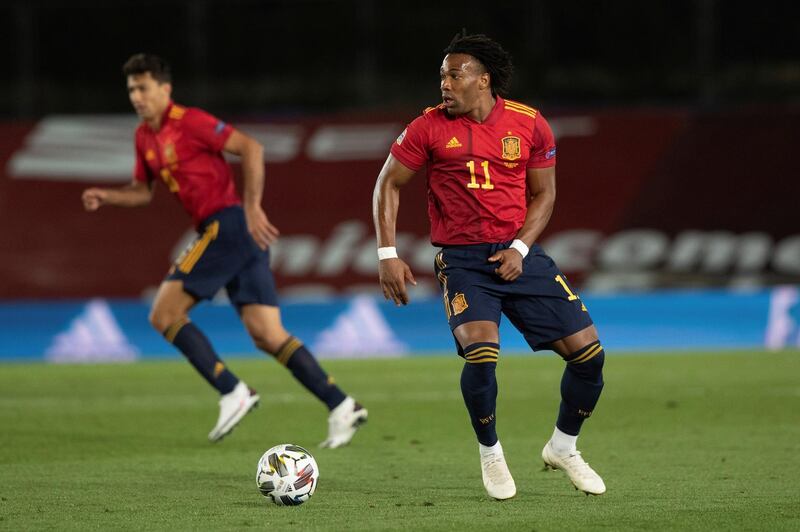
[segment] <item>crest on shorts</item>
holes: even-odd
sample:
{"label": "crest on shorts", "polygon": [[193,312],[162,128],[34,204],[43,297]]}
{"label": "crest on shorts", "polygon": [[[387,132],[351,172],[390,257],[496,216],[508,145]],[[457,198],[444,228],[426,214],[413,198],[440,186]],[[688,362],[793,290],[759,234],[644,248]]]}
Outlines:
{"label": "crest on shorts", "polygon": [[466,310],[469,306],[463,293],[456,293],[451,302],[452,307],[454,316],[459,314]]}
{"label": "crest on shorts", "polygon": [[508,136],[503,138],[502,139],[502,158],[506,160],[515,160],[521,158],[521,152],[520,137]]}

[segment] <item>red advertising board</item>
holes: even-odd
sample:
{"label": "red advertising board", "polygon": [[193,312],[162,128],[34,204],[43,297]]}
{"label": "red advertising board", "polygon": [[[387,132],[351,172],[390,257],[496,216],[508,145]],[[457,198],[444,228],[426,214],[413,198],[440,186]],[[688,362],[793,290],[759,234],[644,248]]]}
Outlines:
{"label": "red advertising board", "polygon": [[[558,200],[542,243],[575,283],[594,290],[698,285],[763,284],[800,281],[800,231],[795,215],[800,194],[800,166],[793,152],[800,134],[800,110],[763,108],[705,112],[677,109],[620,109],[546,113],[559,140]],[[0,298],[134,297],[157,285],[192,228],[190,220],[164,187],[159,187],[152,205],[145,209],[102,209],[94,214],[82,211],[79,194],[89,184],[122,184],[131,179],[133,116],[52,116],[35,123],[0,123],[0,255]],[[324,117],[291,121],[234,121],[238,127],[260,139],[266,148],[267,180],[264,203],[271,219],[283,234],[273,251],[273,268],[283,294],[338,294],[377,289],[371,202],[374,183],[392,141],[413,116],[386,114],[379,117]],[[420,292],[435,291],[426,211],[425,176],[421,171],[401,193],[398,246],[421,282]]]}

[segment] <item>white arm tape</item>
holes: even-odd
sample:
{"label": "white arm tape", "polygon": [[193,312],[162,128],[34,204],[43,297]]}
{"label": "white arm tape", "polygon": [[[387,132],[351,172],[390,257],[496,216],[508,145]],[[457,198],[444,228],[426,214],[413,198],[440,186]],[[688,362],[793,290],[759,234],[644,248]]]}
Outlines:
{"label": "white arm tape", "polygon": [[382,260],[394,258],[398,258],[398,253],[397,255],[396,247],[392,246],[393,247],[381,247],[377,249],[377,252],[379,260]]}
{"label": "white arm tape", "polygon": [[516,249],[522,256],[522,258],[525,258],[529,252],[529,248],[521,239],[516,239],[510,244],[509,249]]}

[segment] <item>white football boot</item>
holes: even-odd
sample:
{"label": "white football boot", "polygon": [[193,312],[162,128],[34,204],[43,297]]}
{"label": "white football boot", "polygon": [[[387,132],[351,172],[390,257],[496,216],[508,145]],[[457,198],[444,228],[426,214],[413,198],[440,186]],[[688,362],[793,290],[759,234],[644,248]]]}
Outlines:
{"label": "white football boot", "polygon": [[360,404],[356,402],[353,398],[348,396],[344,401],[333,409],[330,413],[328,419],[329,430],[327,439],[320,443],[320,447],[327,448],[337,448],[348,444],[351,440],[360,426],[367,421],[368,415],[368,411]]}
{"label": "white football boot", "polygon": [[500,500],[510,499],[516,495],[516,487],[505,460],[502,448],[497,452],[485,454],[481,454],[481,464],[483,483],[489,496],[495,499]]}
{"label": "white football boot", "polygon": [[606,487],[602,479],[588,464],[582,457],[580,451],[574,450],[568,452],[562,455],[557,454],[553,449],[549,440],[542,450],[542,458],[544,462],[545,469],[562,470],[566,473],[576,490],[580,490],[584,492],[588,495],[600,495],[606,492]]}
{"label": "white football boot", "polygon": [[232,431],[245,415],[259,404],[260,398],[256,391],[248,387],[243,381],[240,381],[231,392],[222,396],[219,401],[220,411],[218,420],[213,430],[209,433],[208,437],[211,442],[218,442]]}

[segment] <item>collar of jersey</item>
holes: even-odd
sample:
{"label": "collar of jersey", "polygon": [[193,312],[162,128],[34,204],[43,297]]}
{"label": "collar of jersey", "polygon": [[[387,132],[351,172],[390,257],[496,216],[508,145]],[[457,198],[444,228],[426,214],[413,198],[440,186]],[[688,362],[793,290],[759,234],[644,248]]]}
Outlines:
{"label": "collar of jersey", "polygon": [[147,127],[152,133],[156,134],[163,130],[166,124],[169,119],[169,111],[173,108],[174,104],[173,100],[170,99],[166,108],[162,115],[159,129],[157,130],[150,129],[149,126]]}
{"label": "collar of jersey", "polygon": [[496,97],[496,101],[492,109],[483,122],[478,122],[466,115],[462,115],[460,118],[470,123],[482,126],[483,125],[492,125],[499,120],[500,117],[505,106],[505,100],[498,95]]}

